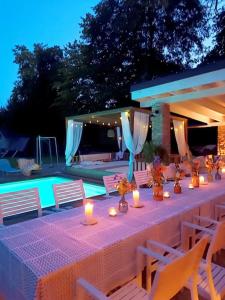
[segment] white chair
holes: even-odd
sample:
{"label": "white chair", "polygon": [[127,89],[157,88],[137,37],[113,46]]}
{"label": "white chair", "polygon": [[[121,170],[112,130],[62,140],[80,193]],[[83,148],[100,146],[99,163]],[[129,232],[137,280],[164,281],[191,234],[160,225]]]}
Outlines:
{"label": "white chair", "polygon": [[141,170],[143,171],[134,171],[134,176],[137,188],[138,190],[141,185],[144,185],[148,184],[152,177],[149,171],[145,170]]}
{"label": "white chair", "polygon": [[217,264],[213,263],[213,257],[221,250],[225,247],[225,221],[222,222],[212,223],[215,227],[215,229],[204,227],[199,225],[186,222],[183,222],[182,225],[183,248],[187,248],[187,244],[191,238],[192,243],[199,237],[199,232],[208,234],[211,238],[207,252],[206,259],[201,261],[199,276],[198,289],[199,293],[202,297],[206,299],[217,300],[221,300],[225,295],[225,268]]}
{"label": "white chair", "polygon": [[[179,292],[185,285],[190,278],[191,280],[191,300],[198,300],[197,283],[197,279],[199,264],[204,252],[208,239],[204,237],[190,250],[184,254],[176,250],[177,258],[172,261],[166,257],[161,255],[141,246],[138,249],[138,259],[142,259],[141,255],[147,257],[146,261],[148,263],[156,259],[164,264],[159,267],[156,273],[151,291],[149,293],[139,285],[143,284],[139,280],[140,276],[137,277],[136,283],[132,281],[123,286],[113,294],[107,297],[99,290],[84,279],[80,278],[77,281],[77,299],[81,300],[87,292],[94,300],[105,300],[109,299],[120,300],[169,300]],[[171,250],[171,248],[167,246],[167,250]]]}
{"label": "white chair", "polygon": [[225,203],[218,203],[220,204],[216,204],[215,207],[215,219],[219,221],[220,221],[225,219]]}
{"label": "white chair", "polygon": [[83,185],[83,180],[75,180],[75,181],[57,184],[54,184],[53,187],[54,194],[56,205],[56,209],[59,209],[59,205],[66,203],[73,202],[79,200],[85,200],[85,193]]}
{"label": "white chair", "polygon": [[127,177],[126,175],[122,173],[118,173],[118,174],[106,176],[103,176],[103,180],[106,190],[106,195],[109,196],[109,193],[114,192],[118,189],[116,189],[116,184],[118,184],[118,182],[124,178],[128,178]]}
{"label": "white chair", "polygon": [[17,215],[24,213],[33,211],[37,210],[38,212],[38,216],[42,216],[42,211],[40,203],[40,199],[39,195],[38,188],[31,188],[33,189],[28,189],[15,192],[11,192],[2,194],[0,194],[0,224],[3,224],[3,219],[6,217]]}

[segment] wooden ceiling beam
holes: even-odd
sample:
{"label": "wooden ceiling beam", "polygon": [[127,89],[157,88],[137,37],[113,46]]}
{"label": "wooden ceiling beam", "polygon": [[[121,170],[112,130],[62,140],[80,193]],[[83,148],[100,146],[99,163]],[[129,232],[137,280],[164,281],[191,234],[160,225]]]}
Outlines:
{"label": "wooden ceiling beam", "polygon": [[194,111],[192,111],[191,107],[189,108],[181,106],[177,104],[170,104],[170,111],[177,114],[184,116],[188,118],[194,119],[207,124],[211,123],[213,121],[210,118],[199,113]]}

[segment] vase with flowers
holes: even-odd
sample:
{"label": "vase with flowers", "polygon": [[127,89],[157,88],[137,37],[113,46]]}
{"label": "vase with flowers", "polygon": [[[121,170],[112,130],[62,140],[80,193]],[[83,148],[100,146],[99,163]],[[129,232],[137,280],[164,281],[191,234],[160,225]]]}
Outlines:
{"label": "vase with flowers", "polygon": [[213,181],[213,177],[212,173],[214,166],[213,158],[212,155],[207,155],[205,158],[205,165],[207,169],[207,176],[208,182],[212,182]]}
{"label": "vase with flowers", "polygon": [[161,160],[159,156],[155,156],[155,157],[152,164],[151,171],[151,175],[152,175],[150,180],[149,185],[152,186],[153,195],[153,199],[157,201],[162,201],[163,199],[163,184],[164,180],[163,173],[163,167],[161,163]]}
{"label": "vase with flowers", "polygon": [[132,192],[136,187],[134,183],[130,183],[127,179],[128,178],[124,178],[118,177],[118,182],[115,186],[118,192],[121,196],[121,198],[119,202],[119,208],[118,208],[120,212],[125,213],[128,211],[128,203],[125,199],[125,194],[129,192]]}
{"label": "vase with flowers", "polygon": [[193,161],[192,162],[192,184],[194,188],[198,188],[199,186],[199,174],[200,162],[199,160],[195,160]]}
{"label": "vase with flowers", "polygon": [[174,193],[176,194],[180,194],[182,191],[181,184],[180,186],[180,181],[182,177],[182,172],[178,163],[175,164],[176,170],[175,176],[174,181],[175,179],[174,188]]}
{"label": "vase with flowers", "polygon": [[215,180],[221,180],[222,176],[221,178],[220,170],[222,169],[223,165],[223,163],[220,156],[216,156],[214,162],[214,166],[216,170],[215,176]]}

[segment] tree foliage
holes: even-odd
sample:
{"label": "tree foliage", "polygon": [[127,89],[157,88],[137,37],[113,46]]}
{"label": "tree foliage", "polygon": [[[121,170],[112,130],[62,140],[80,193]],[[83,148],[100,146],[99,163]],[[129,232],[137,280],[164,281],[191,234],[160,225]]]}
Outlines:
{"label": "tree foliage", "polygon": [[58,110],[53,106],[56,96],[56,92],[53,86],[57,77],[58,70],[63,63],[63,51],[57,46],[53,47],[49,47],[39,44],[35,44],[33,52],[29,50],[24,46],[16,46],[14,50],[15,61],[18,65],[18,79],[13,89],[10,99],[6,108],[5,117],[5,122],[7,126],[22,134],[37,135],[47,135],[57,131],[55,130],[59,128],[58,122],[62,119]]}
{"label": "tree foliage", "polygon": [[101,0],[92,13],[87,14],[83,19],[81,24],[82,32],[81,41],[68,44],[64,49],[57,47],[48,47],[41,44],[34,45],[33,52],[24,46],[16,46],[14,51],[15,61],[19,68],[17,81],[15,85],[7,107],[4,113],[5,121],[22,133],[35,135],[44,134],[58,135],[60,125],[64,131],[62,120],[65,115],[90,112],[116,106],[125,106],[131,104],[130,93],[131,84],[145,80],[150,80],[160,76],[180,71],[193,65],[203,52],[203,42],[208,33],[207,10],[200,0],[192,0],[168,1],[168,5],[162,5],[161,1],[143,0]]}

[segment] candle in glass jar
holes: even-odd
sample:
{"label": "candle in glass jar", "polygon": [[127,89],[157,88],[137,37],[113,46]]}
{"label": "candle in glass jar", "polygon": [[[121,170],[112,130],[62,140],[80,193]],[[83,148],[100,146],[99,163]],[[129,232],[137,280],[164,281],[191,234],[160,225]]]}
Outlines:
{"label": "candle in glass jar", "polygon": [[108,211],[109,215],[109,216],[113,217],[117,216],[117,212],[116,208],[112,207],[110,207]]}
{"label": "candle in glass jar", "polygon": [[190,189],[194,189],[194,187],[192,183],[189,183],[188,189],[189,188]]}
{"label": "candle in glass jar", "polygon": [[133,196],[134,206],[138,206],[139,204],[139,197],[140,199],[139,195],[139,191],[138,190],[134,190],[133,192]]}
{"label": "candle in glass jar", "polygon": [[204,184],[205,183],[205,179],[204,176],[200,176],[199,178],[199,182],[200,184]]}
{"label": "candle in glass jar", "polygon": [[85,213],[86,220],[90,220],[92,218],[93,212],[93,206],[94,206],[93,204],[88,202],[89,203],[87,203],[84,205]]}
{"label": "candle in glass jar", "polygon": [[165,198],[169,198],[170,197],[170,193],[167,191],[166,190],[163,194],[164,199]]}

